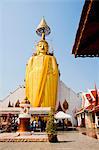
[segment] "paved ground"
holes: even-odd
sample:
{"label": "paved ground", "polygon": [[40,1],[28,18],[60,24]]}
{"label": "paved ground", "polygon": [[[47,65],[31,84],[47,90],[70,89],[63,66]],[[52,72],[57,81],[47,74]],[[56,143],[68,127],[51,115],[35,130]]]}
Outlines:
{"label": "paved ground", "polygon": [[28,134],[24,133],[26,134],[22,133],[21,132],[21,136],[19,133],[1,133],[0,136],[0,142],[33,142],[37,141],[42,142],[46,141],[47,142],[48,141],[48,137],[46,133],[42,132],[35,132],[34,134],[34,131],[31,135],[30,132],[26,133]]}
{"label": "paved ground", "polygon": [[58,138],[59,142],[57,143],[41,142],[16,142],[18,143],[14,142],[0,142],[0,150],[99,150],[99,140],[93,138],[82,134],[77,131],[72,132],[70,131],[66,132],[66,131],[62,132],[59,132],[58,134]]}

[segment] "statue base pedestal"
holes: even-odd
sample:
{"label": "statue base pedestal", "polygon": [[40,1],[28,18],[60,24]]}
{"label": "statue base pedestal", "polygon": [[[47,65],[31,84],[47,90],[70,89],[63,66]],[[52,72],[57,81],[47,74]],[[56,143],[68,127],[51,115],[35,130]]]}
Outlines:
{"label": "statue base pedestal", "polygon": [[31,135],[30,128],[30,117],[26,118],[20,117],[19,115],[19,126],[18,133],[23,134],[29,134],[30,133]]}
{"label": "statue base pedestal", "polygon": [[18,131],[17,134],[19,136],[29,136],[33,134],[30,132],[22,132]]}

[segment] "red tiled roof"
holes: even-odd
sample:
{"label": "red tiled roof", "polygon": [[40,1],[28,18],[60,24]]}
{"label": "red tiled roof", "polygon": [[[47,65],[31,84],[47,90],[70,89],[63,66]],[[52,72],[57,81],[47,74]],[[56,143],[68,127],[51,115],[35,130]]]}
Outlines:
{"label": "red tiled roof", "polygon": [[95,106],[94,105],[93,109],[88,110],[91,112],[99,112],[99,105]]}
{"label": "red tiled roof", "polygon": [[93,102],[91,101],[93,100],[90,94],[88,94],[90,93],[86,94],[86,98],[87,98],[89,102]]}
{"label": "red tiled roof", "polygon": [[95,107],[95,111],[99,111],[99,105],[98,105],[96,106]]}
{"label": "red tiled roof", "polygon": [[95,90],[91,90],[91,92],[94,97],[95,99],[96,97],[96,91]]}
{"label": "red tiled roof", "polygon": [[90,105],[84,109],[88,110],[92,110],[94,106],[93,105]]}
{"label": "red tiled roof", "polygon": [[85,109],[81,108],[80,109],[76,111],[76,114],[82,113],[84,110]]}

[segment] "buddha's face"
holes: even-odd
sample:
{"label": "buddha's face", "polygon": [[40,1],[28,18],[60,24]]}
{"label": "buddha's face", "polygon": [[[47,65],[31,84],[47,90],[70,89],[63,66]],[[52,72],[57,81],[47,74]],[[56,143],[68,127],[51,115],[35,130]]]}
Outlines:
{"label": "buddha's face", "polygon": [[45,41],[40,41],[37,46],[37,50],[39,53],[46,54],[48,51],[48,43]]}

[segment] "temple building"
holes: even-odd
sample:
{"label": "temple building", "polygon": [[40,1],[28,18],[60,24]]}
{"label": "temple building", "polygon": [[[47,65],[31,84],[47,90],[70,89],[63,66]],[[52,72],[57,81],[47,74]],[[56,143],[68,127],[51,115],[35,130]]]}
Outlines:
{"label": "temple building", "polygon": [[99,57],[99,1],[95,0],[85,0],[85,4],[84,4],[80,20],[74,44],[72,51],[72,54],[74,54],[76,58],[77,57]]}
{"label": "temple building", "polygon": [[[99,57],[99,1],[93,0],[85,0],[85,1],[82,12],[78,28],[76,35],[75,40],[72,51],[72,54],[74,54],[75,58],[80,57]],[[82,127],[91,128],[95,127],[95,128],[99,127],[99,89],[96,89],[96,88],[92,90],[88,90],[88,92],[82,92],[82,105],[81,109],[76,112],[78,122],[78,126]]]}
{"label": "temple building", "polygon": [[[76,110],[77,110],[81,107],[81,103],[79,95],[78,95],[70,88],[66,86],[64,82],[60,81],[59,83],[58,92],[58,97],[56,107],[56,112],[57,110],[60,111],[60,110],[64,111],[72,116],[72,124],[73,126],[77,126],[77,121],[75,115]],[[7,118],[7,117],[9,114],[12,115],[13,122],[14,121],[18,118],[20,111],[20,107],[17,105],[22,102],[22,101],[25,97],[25,87],[23,86],[19,86],[16,90],[12,92],[6,97],[1,101],[0,102],[0,118],[2,122],[2,118]],[[50,108],[48,107],[42,107],[36,108],[38,107],[32,107],[31,105],[30,110],[30,112],[31,114],[36,116],[39,115],[44,116],[48,115],[48,114],[50,110]],[[61,108],[59,110],[59,104]]]}
{"label": "temple building", "polygon": [[82,106],[76,113],[78,122],[78,126],[80,127],[93,128],[98,128],[99,126],[99,89],[95,89],[97,88],[93,89],[89,89],[88,92],[82,92]]}

